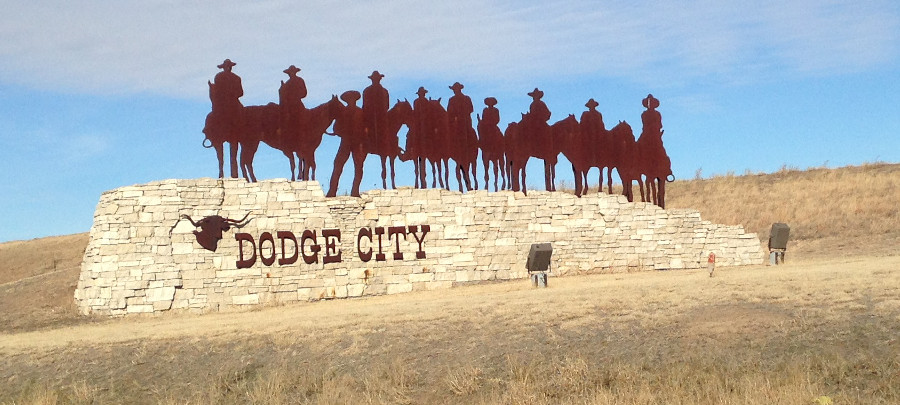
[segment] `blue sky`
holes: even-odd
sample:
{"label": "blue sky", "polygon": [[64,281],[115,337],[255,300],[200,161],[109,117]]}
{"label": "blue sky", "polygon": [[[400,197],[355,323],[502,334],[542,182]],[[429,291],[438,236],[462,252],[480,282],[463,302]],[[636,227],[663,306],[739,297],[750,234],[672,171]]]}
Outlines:
{"label": "blue sky", "polygon": [[[450,98],[449,84],[460,81],[480,112],[483,97],[497,97],[503,123],[514,121],[529,107],[528,92],[539,86],[555,120],[584,111],[587,99],[596,98],[608,128],[623,119],[640,131],[641,100],[650,92],[660,99],[666,145],[677,178],[692,178],[699,168],[705,176],[735,172],[772,172],[782,167],[841,166],[876,161],[900,162],[900,117],[897,100],[900,88],[900,3],[893,1],[629,1],[459,1],[453,2],[391,1],[246,1],[186,2],[154,1],[39,2],[0,1],[4,11],[0,17],[0,160],[2,164],[0,242],[89,231],[99,194],[112,188],[170,178],[216,177],[215,152],[201,147],[203,121],[210,108],[206,84],[219,70],[215,67],[227,57],[238,63],[233,70],[243,78],[245,106],[276,101],[283,68],[296,64],[309,89],[306,106],[321,104],[332,95],[369,85],[368,75],[376,69],[385,74],[383,83],[394,99],[413,98],[419,85],[429,89],[428,96]],[[280,153],[262,145],[255,167],[261,180],[290,176],[286,160]],[[338,139],[326,136],[317,154],[319,181],[327,184]],[[366,164],[363,190],[380,186],[380,164],[371,155]],[[398,165],[398,184],[412,185],[412,163]],[[529,183],[542,186],[538,163],[529,165]],[[557,168],[559,180],[572,180],[570,167],[563,159]],[[340,189],[349,190],[351,170],[345,170]]]}

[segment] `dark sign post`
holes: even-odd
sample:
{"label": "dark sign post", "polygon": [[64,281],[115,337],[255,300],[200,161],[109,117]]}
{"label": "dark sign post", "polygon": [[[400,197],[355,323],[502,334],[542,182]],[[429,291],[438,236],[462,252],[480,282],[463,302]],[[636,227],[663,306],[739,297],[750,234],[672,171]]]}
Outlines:
{"label": "dark sign post", "polygon": [[784,223],[773,223],[770,233],[770,236],[768,244],[770,255],[770,260],[769,265],[784,264],[784,258],[788,240],[789,238],[790,227]]}
{"label": "dark sign post", "polygon": [[546,272],[550,272],[550,261],[552,254],[552,245],[549,243],[540,243],[531,245],[526,264],[526,268],[531,277],[533,286],[543,288],[547,287],[547,276]]}

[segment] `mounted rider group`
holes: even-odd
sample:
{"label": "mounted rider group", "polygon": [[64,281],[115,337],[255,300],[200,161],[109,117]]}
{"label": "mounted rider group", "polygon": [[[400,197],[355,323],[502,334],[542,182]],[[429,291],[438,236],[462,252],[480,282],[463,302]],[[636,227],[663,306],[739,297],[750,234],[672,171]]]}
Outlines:
{"label": "mounted rider group", "polygon": [[[658,99],[650,95],[643,99],[642,130],[637,141],[629,124],[622,121],[607,131],[594,98],[588,101],[579,121],[572,114],[550,125],[550,110],[542,100],[543,92],[536,88],[528,94],[533,100],[527,113],[501,131],[499,111],[495,97],[484,98],[485,105],[474,126],[471,117],[474,107],[470,98],[462,93],[463,85],[458,82],[449,87],[453,92],[444,109],[440,99],[425,98],[427,91],[421,86],[413,103],[399,100],[391,107],[388,91],[380,84],[384,75],[375,70],[369,77],[372,83],[361,93],[353,90],[334,96],[327,102],[309,109],[302,103],[307,94],[305,82],[296,74],[301,70],[293,65],[283,71],[289,78],[279,88],[279,102],[258,106],[243,106],[239,99],[243,94],[241,79],[232,70],[235,63],[226,58],[208,89],[213,109],[206,117],[204,146],[215,148],[219,164],[219,177],[224,177],[224,144],[229,143],[231,177],[238,178],[238,167],[246,181],[256,181],[252,162],[261,141],[280,151],[290,160],[291,180],[315,180],[315,153],[325,134],[341,137],[327,194],[335,197],[342,171],[348,159],[353,159],[354,173],[351,195],[358,196],[364,161],[369,153],[381,157],[383,187],[387,189],[388,167],[392,189],[396,188],[394,164],[397,159],[415,162],[415,188],[427,188],[427,168],[431,166],[431,187],[450,188],[450,160],[460,191],[478,189],[477,161],[480,150],[486,190],[492,172],[494,190],[525,191],[525,166],[531,157],[544,160],[545,188],[555,192],[555,168],[560,152],[571,162],[575,181],[575,194],[579,196],[587,192],[587,174],[591,168],[599,168],[601,191],[606,168],[608,192],[612,194],[612,171],[616,168],[627,200],[634,201],[633,182],[638,182],[641,199],[664,207],[666,182],[672,180],[671,164],[662,143],[663,133]],[[398,135],[403,125],[408,128],[405,148],[400,148]]]}

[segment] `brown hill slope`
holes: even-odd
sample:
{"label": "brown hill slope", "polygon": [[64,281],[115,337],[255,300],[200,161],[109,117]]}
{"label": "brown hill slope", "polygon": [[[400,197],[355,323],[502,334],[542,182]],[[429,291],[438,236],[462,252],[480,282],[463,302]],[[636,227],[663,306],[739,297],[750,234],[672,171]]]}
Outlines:
{"label": "brown hill slope", "polygon": [[800,255],[833,256],[852,254],[879,255],[897,252],[900,241],[900,164],[878,163],[832,169],[820,168],[803,171],[783,169],[773,174],[731,175],[699,180],[676,181],[667,188],[667,208],[694,208],[700,210],[704,219],[717,223],[744,225],[745,230],[758,233],[762,242],[767,240],[771,224],[783,221],[791,226],[791,240],[788,250]]}
{"label": "brown hill slope", "polygon": [[73,298],[82,259],[89,237],[87,233],[4,243],[0,245],[0,309],[0,332],[28,330],[71,323],[79,321],[74,305]]}

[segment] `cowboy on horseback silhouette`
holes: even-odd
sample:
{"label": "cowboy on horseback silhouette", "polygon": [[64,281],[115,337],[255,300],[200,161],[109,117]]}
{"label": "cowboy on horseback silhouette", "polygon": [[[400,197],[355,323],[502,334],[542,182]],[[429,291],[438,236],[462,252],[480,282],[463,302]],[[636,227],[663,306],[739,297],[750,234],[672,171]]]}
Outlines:
{"label": "cowboy on horseback silhouette", "polygon": [[282,81],[279,90],[279,102],[281,109],[281,126],[282,130],[289,128],[300,128],[303,124],[302,120],[305,107],[302,99],[307,96],[307,89],[304,80],[296,74],[301,70],[294,65],[292,65],[283,71],[290,77],[286,82]]}
{"label": "cowboy on horseback silhouette", "polygon": [[554,176],[554,167],[558,153],[555,147],[548,122],[551,116],[551,112],[547,106],[541,99],[545,93],[536,88],[527,94],[533,98],[529,108],[529,112],[523,115],[521,123],[521,131],[525,145],[518,147],[524,147],[529,156],[535,157],[544,160],[545,172],[545,187],[547,191],[555,191]]}
{"label": "cowboy on horseback silhouette", "polygon": [[232,72],[232,68],[237,64],[226,58],[222,64],[216,66],[223,71],[216,74],[213,81],[216,90],[210,96],[214,111],[219,110],[226,114],[239,114],[240,110],[243,106],[239,100],[243,95],[243,90],[241,80],[239,76]]}
{"label": "cowboy on horseback silhouette", "polygon": [[661,104],[651,93],[641,101],[646,110],[641,115],[643,127],[641,135],[637,141],[637,145],[640,156],[640,162],[643,174],[647,177],[646,185],[649,196],[656,205],[665,208],[665,182],[675,180],[671,168],[671,163],[663,145],[662,139],[663,133],[660,113],[656,109]]}
{"label": "cowboy on horseback silhouette", "polygon": [[212,82],[208,82],[210,100],[212,104],[212,111],[207,117],[205,127],[203,131],[210,143],[209,147],[215,148],[219,162],[219,176],[224,178],[223,165],[223,144],[228,141],[230,146],[231,178],[238,178],[238,165],[237,158],[239,138],[243,130],[243,106],[239,99],[244,95],[240,77],[231,71],[236,64],[229,59],[225,59],[222,64],[216,67],[224,70],[216,74]]}
{"label": "cowboy on horseback silhouette", "polygon": [[[474,108],[470,97],[462,93],[463,86],[459,81],[448,87],[453,91],[454,95],[449,98],[447,106],[448,119],[451,138],[449,142],[453,150],[452,157],[457,162],[456,175],[461,193],[464,181],[467,190],[473,189],[468,174],[471,167],[474,176],[475,160],[477,156],[477,138],[472,123],[471,115]],[[475,187],[477,190],[477,178],[475,178]]]}
{"label": "cowboy on horseback silhouette", "polygon": [[413,109],[412,122],[407,133],[407,137],[405,158],[414,160],[415,171],[415,188],[427,188],[426,179],[426,172],[425,168],[426,160],[429,156],[429,149],[431,145],[433,131],[429,131],[428,108],[429,110],[428,99],[424,97],[428,91],[423,87],[420,86],[416,93],[418,96],[413,103]]}
{"label": "cowboy on horseback silhouette", "polygon": [[488,97],[483,100],[486,106],[483,110],[481,116],[477,116],[478,120],[477,129],[482,153],[482,157],[485,173],[485,186],[487,190],[489,179],[489,166],[493,163],[494,179],[494,190],[498,191],[498,178],[502,178],[502,189],[507,189],[506,178],[506,169],[504,143],[503,134],[499,127],[500,119],[500,113],[496,106],[498,102],[496,98],[492,97]]}

